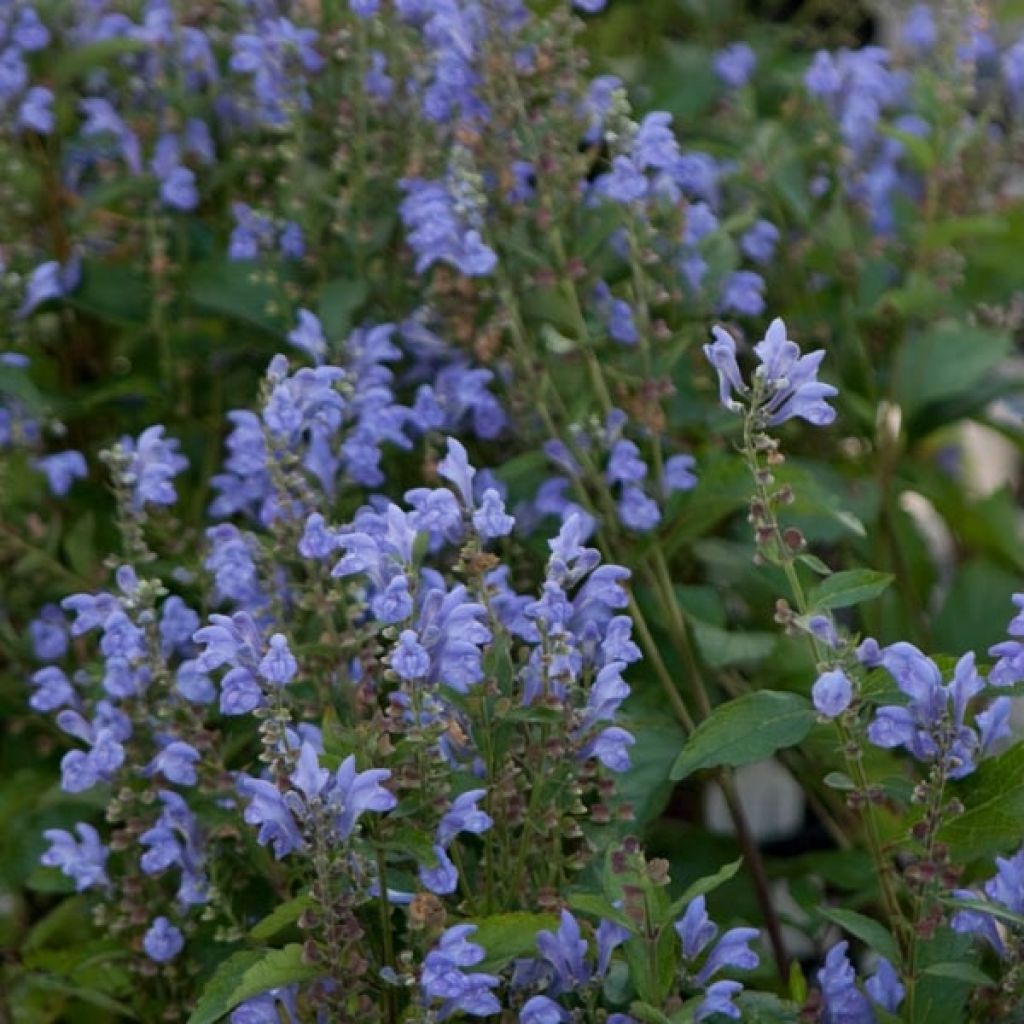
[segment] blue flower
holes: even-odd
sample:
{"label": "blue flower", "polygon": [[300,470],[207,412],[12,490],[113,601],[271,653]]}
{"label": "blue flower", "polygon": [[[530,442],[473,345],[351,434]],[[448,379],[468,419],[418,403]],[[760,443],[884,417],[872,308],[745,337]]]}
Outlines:
{"label": "blue flower", "polygon": [[390,664],[393,670],[404,680],[410,681],[426,678],[430,668],[430,657],[425,648],[419,643],[415,631],[407,629],[401,632],[397,646],[391,655]]}
{"label": "blue flower", "polygon": [[461,832],[480,834],[486,831],[493,825],[493,821],[487,813],[475,806],[487,794],[485,789],[474,789],[461,794],[453,801],[439,823],[437,835],[438,841],[442,846],[446,846]]}
{"label": "blue flower", "polygon": [[917,3],[909,11],[901,29],[901,39],[905,46],[919,54],[924,54],[932,50],[938,39],[938,31],[932,11],[929,5],[925,3]]}
{"label": "blue flower", "polygon": [[656,526],[662,517],[657,502],[652,499],[639,487],[631,485],[623,488],[617,507],[620,520],[624,526],[637,532],[648,532]]}
{"label": "blue flower", "polygon": [[678,491],[687,491],[693,489],[697,484],[697,478],[693,471],[697,461],[693,456],[686,454],[678,454],[670,457],[665,461],[663,469],[663,483],[666,496]]}
{"label": "blue flower", "polygon": [[184,946],[184,938],[180,930],[175,926],[164,916],[157,917],[143,937],[143,947],[148,957],[158,963],[164,963],[173,959],[180,953]]}
{"label": "blue flower", "polygon": [[780,237],[779,231],[770,221],[760,219],[741,237],[740,245],[743,252],[756,263],[765,265],[771,262]]}
{"label": "blue flower", "polygon": [[434,844],[433,851],[438,863],[435,867],[419,866],[418,876],[421,883],[427,890],[437,895],[449,895],[455,892],[458,886],[458,872],[442,845]]}
{"label": "blue flower", "polygon": [[49,712],[64,707],[75,707],[78,703],[78,697],[66,674],[57,666],[48,666],[34,673],[30,678],[31,685],[35,688],[28,702],[32,709],[41,712]]}
{"label": "blue flower", "polygon": [[23,129],[34,131],[43,135],[48,135],[53,131],[55,120],[53,109],[54,96],[50,89],[40,86],[34,86],[28,90],[19,107],[17,118],[17,125]]}
{"label": "blue flower", "polygon": [[833,946],[827,954],[823,968],[819,970],[817,977],[821,990],[825,1019],[846,1024],[875,1024],[875,1016],[866,997],[856,986],[856,974],[847,957],[848,942],[842,941]]}
{"label": "blue flower", "polygon": [[124,482],[132,488],[133,507],[140,511],[146,504],[171,505],[176,502],[177,496],[172,479],[188,468],[188,460],[178,452],[179,445],[177,440],[164,437],[165,427],[159,425],[146,428],[136,440],[125,436],[120,443],[121,450],[130,458],[124,474]]}
{"label": "blue flower", "polygon": [[169,781],[179,785],[194,786],[198,780],[195,766],[200,759],[199,753],[191,744],[176,739],[163,747],[144,770],[148,776],[159,772]]}
{"label": "blue flower", "polygon": [[989,682],[996,686],[1008,686],[1024,680],[1024,594],[1014,594],[1011,599],[1018,609],[1018,614],[1011,620],[1007,628],[1007,632],[1011,638],[989,648],[988,654],[997,659],[989,675]]}
{"label": "blue flower", "polygon": [[918,761],[932,762],[942,758],[949,778],[961,778],[974,771],[976,757],[981,754],[1004,732],[1006,708],[995,701],[986,719],[976,721],[983,727],[981,736],[964,722],[969,701],[983,689],[984,682],[975,669],[973,652],[958,660],[951,683],[944,687],[938,667],[910,643],[899,642],[881,650],[880,662],[908,698],[907,705],[880,706],[868,728],[868,737],[873,744],[885,748],[905,747]]}
{"label": "blue flower", "polygon": [[550,990],[554,994],[571,991],[587,983],[593,970],[587,960],[588,944],[581,936],[578,923],[570,912],[562,909],[559,928],[554,932],[542,930],[537,933],[536,942],[540,955],[555,970]]}
{"label": "blue flower", "polygon": [[492,273],[497,263],[497,255],[483,242],[477,217],[471,215],[468,222],[457,206],[448,184],[441,181],[429,181],[421,178],[403,179],[400,183],[405,195],[398,210],[407,231],[407,240],[416,255],[416,273],[422,273],[438,262],[448,263],[467,276],[486,276]]}
{"label": "blue flower", "polygon": [[690,901],[682,917],[674,925],[682,946],[682,956],[697,983],[704,988],[704,1000],[698,1009],[697,1020],[718,1012],[739,1020],[739,1012],[732,1004],[732,999],[743,987],[737,982],[708,982],[723,968],[729,967],[740,970],[752,970],[758,966],[759,958],[749,947],[749,943],[758,937],[758,930],[750,928],[735,928],[726,932],[711,949],[699,970],[695,966],[717,935],[719,930],[707,915],[704,895]]}
{"label": "blue flower", "polygon": [[76,891],[80,892],[95,886],[105,885],[109,883],[105,868],[109,851],[100,841],[98,832],[91,824],[79,823],[74,827],[79,837],[77,841],[70,832],[59,829],[48,829],[42,834],[51,843],[50,848],[41,856],[41,863],[46,866],[59,868],[63,874],[74,880]]}
{"label": "blue flower", "polygon": [[[1024,915],[1024,846],[1010,858],[996,858],[996,874],[983,885],[984,897],[970,890],[956,890],[954,894],[958,899],[985,900],[1014,914]],[[957,932],[974,934],[988,942],[1000,957],[1007,958],[1008,952],[994,917],[980,910],[964,909],[956,912],[951,922],[952,928]]]}
{"label": "blue flower", "polygon": [[288,335],[288,340],[291,344],[307,353],[316,364],[321,364],[326,356],[327,350],[327,341],[319,318],[308,309],[298,309],[298,324]]}
{"label": "blue flower", "polygon": [[763,295],[765,284],[764,280],[759,274],[746,270],[730,272],[723,283],[719,304],[720,310],[747,316],[759,316],[763,311],[766,305]]}
{"label": "blue flower", "polygon": [[37,617],[29,623],[28,631],[34,655],[38,661],[56,661],[66,654],[69,646],[67,622],[59,607],[53,604],[47,604],[42,607]]}
{"label": "blue flower", "polygon": [[812,700],[819,714],[831,719],[841,714],[850,706],[853,696],[852,684],[842,669],[835,669],[821,674],[812,687]]}
{"label": "blue flower", "polygon": [[500,1012],[502,1006],[491,991],[501,983],[496,976],[479,972],[468,973],[464,968],[473,967],[486,957],[484,948],[467,940],[476,930],[476,926],[465,924],[448,928],[442,935],[437,946],[426,955],[420,979],[421,990],[426,1005],[440,1000],[439,1020],[443,1020],[455,1013],[461,1012],[474,1016],[487,1016]]}
{"label": "blue flower", "polygon": [[[523,1006],[519,1014],[519,1024],[562,1024],[570,1020],[569,1014],[550,998],[539,994],[530,998]],[[602,4],[605,0],[599,0]]]}
{"label": "blue flower", "polygon": [[298,663],[290,651],[286,637],[280,633],[276,633],[269,639],[269,648],[259,664],[258,670],[261,677],[273,686],[283,686],[290,682],[298,672]]}
{"label": "blue flower", "polygon": [[735,89],[739,88],[746,84],[755,70],[757,62],[756,56],[750,46],[742,42],[737,42],[720,51],[716,55],[713,62],[715,71],[722,82],[730,88]]}

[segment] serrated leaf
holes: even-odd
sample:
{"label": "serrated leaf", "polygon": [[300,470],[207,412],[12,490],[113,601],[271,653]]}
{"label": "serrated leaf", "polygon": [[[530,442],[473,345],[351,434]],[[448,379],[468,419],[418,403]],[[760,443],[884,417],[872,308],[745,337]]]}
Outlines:
{"label": "serrated leaf", "polygon": [[865,602],[878,596],[887,589],[894,579],[892,574],[863,569],[835,573],[824,580],[812,590],[808,600],[814,609],[827,610],[845,607]]}
{"label": "serrated leaf", "polygon": [[320,973],[317,968],[302,961],[302,946],[296,943],[279,949],[239,951],[220,964],[213,975],[204,986],[195,1009],[188,1020],[188,1024],[213,1024],[245,1000],[272,988],[310,980]]}
{"label": "serrated leaf", "polygon": [[691,735],[673,766],[670,777],[678,781],[697,771],[726,765],[735,767],[768,758],[778,750],[795,745],[803,740],[815,722],[816,716],[808,700],[798,694],[772,691],[756,691],[742,696],[718,707]]}
{"label": "serrated leaf", "polygon": [[839,926],[864,943],[870,948],[892,962],[897,963],[900,957],[899,950],[890,932],[879,922],[862,914],[845,908],[819,907],[819,912],[823,917]]}

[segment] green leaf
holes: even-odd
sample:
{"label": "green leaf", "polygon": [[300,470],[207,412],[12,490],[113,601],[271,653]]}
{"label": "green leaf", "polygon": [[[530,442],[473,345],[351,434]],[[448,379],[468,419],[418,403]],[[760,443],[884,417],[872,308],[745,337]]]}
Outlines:
{"label": "green leaf", "polygon": [[306,909],[312,904],[309,894],[302,894],[277,906],[272,912],[258,922],[249,930],[248,937],[251,941],[260,943],[265,942],[287,927],[295,923]]}
{"label": "green leaf", "polygon": [[356,311],[366,301],[368,290],[365,281],[343,278],[339,278],[326,283],[321,290],[318,311],[318,315],[327,338],[332,339],[344,337],[349,331]]}
{"label": "green leaf", "polygon": [[699,770],[726,765],[737,766],[763,760],[779,750],[800,743],[813,726],[816,716],[807,699],[797,694],[772,691],[758,691],[740,697],[718,707],[692,734],[673,766],[670,778],[680,780]]}
{"label": "green leaf", "polygon": [[824,610],[846,607],[870,600],[878,596],[888,588],[894,578],[892,574],[863,569],[835,573],[824,580],[811,591],[809,601],[813,608]]}
{"label": "green leaf", "polygon": [[901,348],[896,360],[894,380],[896,397],[907,412],[912,415],[929,403],[956,395],[971,388],[1008,355],[1012,345],[1012,338],[1008,333],[980,327],[946,322],[908,339]]}
{"label": "green leaf", "polygon": [[321,973],[317,968],[302,961],[302,945],[294,943],[280,949],[248,950],[237,952],[221,963],[213,975],[204,986],[196,1007],[188,1020],[188,1024],[212,1024],[244,1001],[272,988],[309,980]]}
{"label": "green leaf", "polygon": [[672,1024],[672,1021],[660,1010],[653,1006],[644,1002],[635,1001],[630,1004],[629,1012],[631,1016],[644,1024]]}
{"label": "green leaf", "polygon": [[540,914],[524,912],[512,912],[478,919],[468,922],[477,925],[477,932],[470,937],[471,941],[483,947],[488,955],[480,969],[495,970],[513,958],[535,953],[536,937],[539,930],[557,930],[560,923],[558,917],[552,914]]}
{"label": "green leaf", "polygon": [[817,556],[809,553],[805,553],[797,556],[797,561],[807,566],[813,571],[819,575],[826,577],[833,575],[833,570]]}
{"label": "green leaf", "polygon": [[635,924],[622,910],[617,908],[605,897],[596,893],[577,892],[569,894],[568,901],[570,908],[593,917],[608,919],[635,932]]}
{"label": "green leaf", "polygon": [[669,918],[677,918],[690,902],[700,896],[710,893],[733,878],[742,866],[743,858],[740,857],[724,866],[712,875],[705,876],[696,880],[690,884],[679,898],[673,902],[670,909]]}
{"label": "green leaf", "polygon": [[877,921],[857,912],[843,908],[819,907],[819,913],[828,920],[836,924],[864,943],[870,948],[895,964],[900,958],[899,950],[895,941],[887,928]]}
{"label": "green leaf", "polygon": [[1024,743],[1019,742],[998,756],[982,761],[974,773],[957,784],[957,795],[967,809],[964,813],[945,822],[939,833],[939,840],[948,845],[954,860],[961,861],[990,856],[1020,843],[1021,823],[1024,819]]}
{"label": "green leaf", "polygon": [[57,84],[67,83],[78,75],[95,67],[107,67],[121,56],[142,51],[147,48],[147,43],[141,39],[118,37],[75,47],[62,53],[52,67],[52,73]]}
{"label": "green leaf", "polygon": [[769,656],[774,649],[778,639],[777,634],[770,632],[748,632],[730,631],[708,623],[694,620],[693,625],[694,638],[704,661],[710,668],[723,668],[758,662]]}
{"label": "green leaf", "polygon": [[17,399],[30,412],[36,415],[45,414],[47,407],[46,400],[33,383],[22,368],[0,363],[0,394],[8,395]]}
{"label": "green leaf", "polygon": [[280,316],[270,312],[277,300],[274,290],[259,277],[260,269],[256,263],[222,261],[208,261],[193,268],[187,295],[192,303],[203,310],[227,317],[279,336],[286,327]]}
{"label": "green leaf", "polygon": [[995,981],[979,968],[971,963],[963,961],[936,963],[925,968],[922,973],[937,977],[954,979],[978,986],[989,987],[995,986]]}

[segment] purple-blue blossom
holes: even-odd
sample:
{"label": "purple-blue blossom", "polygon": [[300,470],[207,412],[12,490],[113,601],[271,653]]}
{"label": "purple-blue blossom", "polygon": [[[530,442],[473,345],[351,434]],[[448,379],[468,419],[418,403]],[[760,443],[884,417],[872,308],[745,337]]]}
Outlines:
{"label": "purple-blue blossom", "polygon": [[148,957],[158,963],[165,963],[175,958],[184,947],[184,937],[179,929],[164,916],[159,916],[154,921],[143,937],[143,948]]}
{"label": "purple-blue blossom", "polygon": [[477,930],[475,925],[461,924],[448,928],[442,935],[438,943],[426,956],[420,978],[420,988],[425,1005],[440,1002],[439,1019],[443,1020],[457,1012],[483,1017],[500,1012],[502,1006],[491,990],[499,986],[499,980],[495,975],[465,970],[478,964],[486,957],[486,951],[481,946],[468,940]]}
{"label": "purple-blue blossom", "polygon": [[738,89],[747,83],[755,70],[757,63],[756,55],[748,44],[741,42],[737,42],[718,52],[715,57],[713,63],[715,72],[721,81],[728,87],[732,89]]}
{"label": "purple-blue blossom", "polygon": [[851,681],[842,669],[837,668],[821,674],[812,687],[812,700],[817,711],[827,718],[834,718],[843,713],[851,704],[853,697],[853,689]]}
{"label": "purple-blue blossom", "polygon": [[146,774],[162,774],[167,781],[184,786],[194,786],[198,780],[196,766],[200,759],[199,752],[189,743],[179,740],[173,740],[163,747],[151,761],[145,770]]}
{"label": "purple-blue blossom", "polygon": [[51,846],[39,859],[44,866],[60,868],[62,873],[74,881],[76,890],[80,892],[92,887],[108,884],[109,879],[106,873],[106,863],[109,852],[100,840],[97,830],[89,823],[79,823],[74,827],[79,837],[77,841],[70,832],[60,829],[49,829],[42,833]]}
{"label": "purple-blue blossom", "polygon": [[66,496],[75,480],[87,478],[88,472],[87,464],[81,452],[70,450],[41,457],[35,461],[35,466],[45,475],[51,493],[58,498]]}
{"label": "purple-blue blossom", "polygon": [[179,451],[179,443],[176,439],[164,437],[165,429],[161,424],[146,429],[135,439],[124,437],[120,443],[121,452],[127,456],[127,464],[123,472],[123,481],[131,490],[133,506],[137,512],[148,504],[165,506],[174,504],[178,498],[172,479],[188,469],[188,461]]}

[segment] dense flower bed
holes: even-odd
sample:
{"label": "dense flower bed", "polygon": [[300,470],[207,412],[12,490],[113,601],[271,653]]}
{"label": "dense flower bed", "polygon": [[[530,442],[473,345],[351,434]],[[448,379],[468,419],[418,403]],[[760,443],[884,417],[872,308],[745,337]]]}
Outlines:
{"label": "dense flower bed", "polygon": [[[2,837],[0,1011],[17,1020],[433,1021],[478,1018],[534,1024],[717,1021],[929,1022],[1011,1019],[1024,998],[1024,753],[1012,707],[1024,684],[1024,558],[1013,484],[980,488],[973,435],[1020,448],[1021,204],[1016,174],[1024,109],[1024,43],[980,14],[918,4],[902,11],[892,44],[796,51],[781,28],[729,39],[730,24],[684,24],[696,38],[591,70],[585,36],[619,13],[603,0],[247,0],[229,3],[0,0],[1,309],[10,342],[0,361],[4,679],[6,836]],[[754,830],[743,770],[772,761],[801,792],[807,849],[772,850]],[[710,830],[700,800],[723,804],[728,831]]]}

